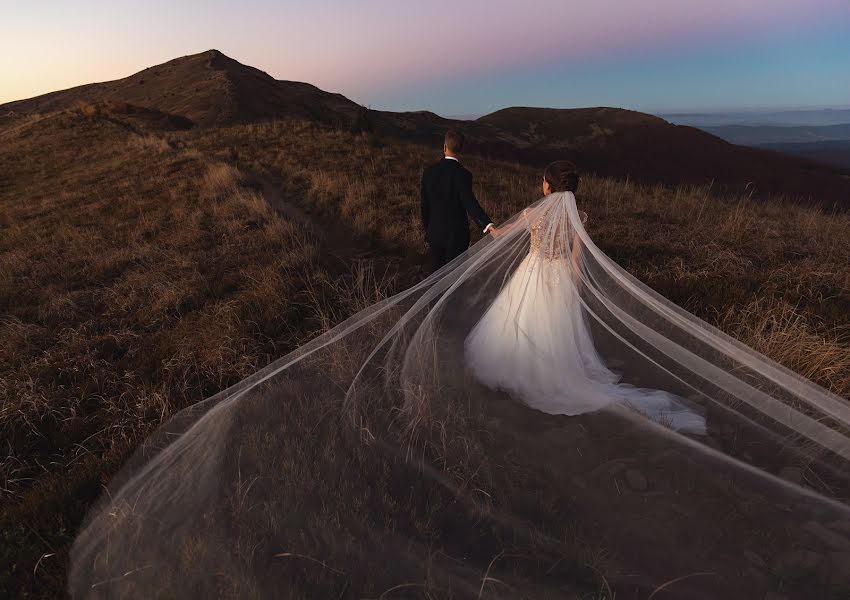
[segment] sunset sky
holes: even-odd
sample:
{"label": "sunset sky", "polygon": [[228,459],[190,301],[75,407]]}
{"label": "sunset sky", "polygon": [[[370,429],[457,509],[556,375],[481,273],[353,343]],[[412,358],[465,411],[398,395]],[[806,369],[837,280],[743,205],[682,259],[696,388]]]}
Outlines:
{"label": "sunset sky", "polygon": [[768,107],[850,106],[850,0],[458,0],[438,4],[401,0],[317,0],[310,2],[247,0],[149,0],[145,2],[78,0],[30,0],[23,2],[0,1],[0,103],[86,83],[120,78],[175,57],[215,48],[241,62],[260,68],[277,78],[309,82],[375,108],[398,110],[428,109],[446,115],[479,114],[510,105],[565,107],[602,105],[627,107],[650,112]]}

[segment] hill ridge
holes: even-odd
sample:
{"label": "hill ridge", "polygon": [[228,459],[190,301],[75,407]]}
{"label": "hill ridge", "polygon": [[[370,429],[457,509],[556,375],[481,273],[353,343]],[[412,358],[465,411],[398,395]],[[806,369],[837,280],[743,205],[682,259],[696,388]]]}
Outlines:
{"label": "hill ridge", "polygon": [[507,107],[473,120],[448,119],[429,111],[394,112],[369,110],[341,94],[324,91],[309,83],[279,80],[266,72],[233,59],[215,48],[196,54],[179,57],[115,81],[90,84],[0,105],[0,115],[14,113],[13,117],[0,117],[0,126],[29,114],[66,110],[80,103],[121,102],[186,119],[196,126],[213,127],[293,118],[431,145],[438,151],[446,128],[460,127],[468,134],[468,152],[540,166],[555,159],[573,160],[582,171],[648,183],[705,185],[710,182],[724,192],[789,196],[820,205],[850,207],[850,171],[764,149],[736,146],[697,128],[669,123],[663,118],[632,110],[606,106],[574,108]]}
{"label": "hill ridge", "polygon": [[278,80],[262,70],[243,64],[214,48],[200,53],[183,56],[144,69],[124,78],[99,83],[87,84],[0,105],[0,114],[13,112],[19,115],[67,109],[82,102],[121,101],[134,105],[184,117],[201,126],[214,126],[272,118],[299,117],[326,121],[351,119],[360,106],[339,94],[328,93],[308,83]]}

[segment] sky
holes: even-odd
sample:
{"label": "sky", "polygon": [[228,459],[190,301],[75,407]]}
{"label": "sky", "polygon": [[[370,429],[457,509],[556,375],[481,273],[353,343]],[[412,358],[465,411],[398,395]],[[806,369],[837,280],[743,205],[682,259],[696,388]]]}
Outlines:
{"label": "sky", "polygon": [[480,115],[507,106],[615,106],[651,112],[717,111],[747,108],[850,107],[850,0],[457,0],[425,3],[412,0],[239,0],[148,0],[144,2],[120,0],[0,0],[0,104],[82,84],[120,78],[170,59],[215,48],[240,62],[259,68],[279,79],[306,81],[379,110],[430,110],[446,116]]}

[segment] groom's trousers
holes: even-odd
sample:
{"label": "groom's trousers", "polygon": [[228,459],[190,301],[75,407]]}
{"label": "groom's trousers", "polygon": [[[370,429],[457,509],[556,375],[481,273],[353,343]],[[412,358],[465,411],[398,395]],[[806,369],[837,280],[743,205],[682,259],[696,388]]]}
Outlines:
{"label": "groom's trousers", "polygon": [[465,240],[459,243],[452,243],[447,246],[437,245],[429,242],[429,248],[431,264],[431,272],[434,272],[467,250],[469,245],[468,241]]}

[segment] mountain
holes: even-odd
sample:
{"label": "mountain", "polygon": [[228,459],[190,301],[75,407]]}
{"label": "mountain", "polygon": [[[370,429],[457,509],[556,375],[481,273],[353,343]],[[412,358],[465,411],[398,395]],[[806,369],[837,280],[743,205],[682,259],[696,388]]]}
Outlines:
{"label": "mountain", "polygon": [[450,120],[430,112],[374,113],[378,128],[387,133],[438,146],[443,132],[450,127],[458,127],[468,134],[470,151],[495,158],[518,161],[540,167],[553,160],[562,159],[572,160],[584,171],[642,182],[675,185],[681,183],[712,184],[719,192],[796,197],[824,205],[850,205],[850,176],[835,167],[765,149],[737,146],[697,128],[672,124],[656,116],[623,109],[607,107],[564,109],[516,107],[501,110],[472,121]]}
{"label": "mountain", "polygon": [[470,121],[447,119],[428,111],[396,112],[370,110],[338,94],[328,93],[306,83],[277,80],[263,71],[240,63],[213,49],[203,53],[179,58],[116,81],[86,85],[0,106],[0,125],[28,114],[64,110],[87,103],[109,103],[125,113],[144,110],[201,127],[213,127],[283,118],[303,119],[361,131],[370,131],[379,136],[431,144],[438,153],[444,131],[451,127],[462,128],[468,136],[470,152],[540,167],[550,160],[570,159],[585,171],[647,183],[680,184],[712,184],[718,191],[794,197],[829,206],[850,204],[850,176],[838,168],[768,150],[733,145],[709,133],[689,126],[673,124],[659,117],[612,107],[565,109],[510,107]]}
{"label": "mountain", "polygon": [[661,127],[668,125],[664,120],[654,116],[634,111],[608,107],[569,109],[515,107],[501,110],[479,118],[476,122],[494,127],[510,136],[510,140],[521,147],[539,145],[569,149],[607,145],[607,139],[620,132],[636,128]]}
{"label": "mountain", "polygon": [[182,116],[201,126],[214,126],[284,117],[297,117],[330,122],[336,121],[347,122],[359,111],[359,105],[338,94],[327,93],[307,83],[276,80],[265,72],[242,64],[214,49],[199,54],[178,58],[144,70],[121,80],[86,85],[0,106],[0,114],[44,113],[69,108],[81,102],[119,102],[156,109],[165,113]]}
{"label": "mountain", "polygon": [[689,125],[702,128],[729,125],[762,126],[780,126],[784,127],[799,126],[817,126],[838,125],[850,123],[850,109],[840,109],[829,108],[821,109],[774,111],[745,111],[701,113],[678,113],[660,114],[659,116],[672,123]]}
{"label": "mountain", "polygon": [[847,203],[850,198],[850,177],[832,167],[765,149],[737,146],[697,128],[672,124],[660,118],[637,112],[613,108],[569,109],[565,110],[522,108],[512,108],[479,118],[476,123],[490,126],[498,139],[509,142],[530,157],[537,157],[539,163],[560,158],[570,159],[585,170],[608,176],[627,177],[644,182],[656,182],[674,185],[681,182],[702,183],[712,182],[720,189],[728,191],[754,190],[758,194],[810,197],[825,204]]}
{"label": "mountain", "polygon": [[383,112],[375,113],[380,124],[385,130],[422,138],[442,136],[447,127],[462,127],[475,151],[499,154],[506,150],[514,154],[509,158],[515,158],[518,151],[524,158],[549,157],[553,152],[580,151],[606,147],[610,138],[623,132],[667,125],[662,119],[646,114],[623,109],[604,107],[568,109],[559,109],[524,107],[513,107],[500,110],[471,121],[444,118],[427,111],[399,113]]}
{"label": "mountain", "polygon": [[817,142],[850,140],[850,124],[839,124],[837,125],[815,126],[757,126],[733,125],[714,127],[703,127],[702,129],[734,144],[749,145],[808,143]]}

